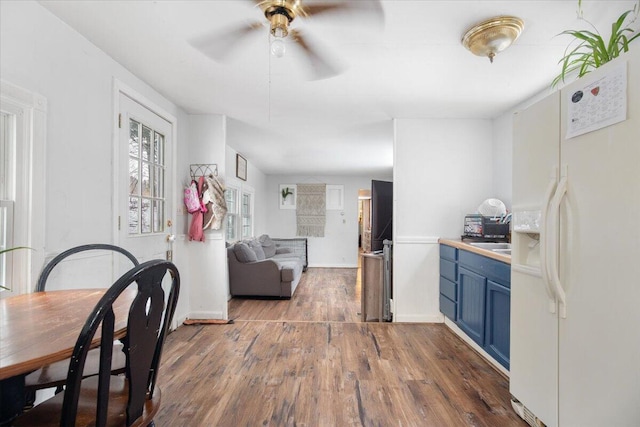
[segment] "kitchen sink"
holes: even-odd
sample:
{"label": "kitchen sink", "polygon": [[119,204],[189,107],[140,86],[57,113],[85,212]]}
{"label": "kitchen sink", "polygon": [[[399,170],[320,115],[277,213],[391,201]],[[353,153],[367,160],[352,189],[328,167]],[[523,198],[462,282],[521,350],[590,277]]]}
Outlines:
{"label": "kitchen sink", "polygon": [[468,243],[472,246],[484,249],[486,249],[494,251],[511,250],[511,244],[509,243],[505,243],[497,242],[493,243],[489,242],[479,242],[477,243]]}
{"label": "kitchen sink", "polygon": [[505,255],[511,255],[511,249],[492,249],[492,252],[499,253]]}

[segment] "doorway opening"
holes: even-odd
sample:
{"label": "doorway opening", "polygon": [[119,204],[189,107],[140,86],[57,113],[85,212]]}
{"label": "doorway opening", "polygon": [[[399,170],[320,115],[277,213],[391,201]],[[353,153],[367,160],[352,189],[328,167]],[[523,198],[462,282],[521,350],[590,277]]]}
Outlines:
{"label": "doorway opening", "polygon": [[359,240],[358,248],[360,253],[365,252],[371,252],[371,189],[360,189],[358,192],[358,219],[359,233],[358,242]]}

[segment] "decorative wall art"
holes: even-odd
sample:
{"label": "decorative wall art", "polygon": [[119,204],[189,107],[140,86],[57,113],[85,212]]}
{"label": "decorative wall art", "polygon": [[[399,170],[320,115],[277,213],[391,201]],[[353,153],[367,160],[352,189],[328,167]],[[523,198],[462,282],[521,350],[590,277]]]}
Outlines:
{"label": "decorative wall art", "polygon": [[237,154],[236,157],[236,177],[242,180],[246,181],[247,179],[247,160],[239,154]]}
{"label": "decorative wall art", "polygon": [[324,237],[325,226],[326,222],[326,184],[297,184],[297,206],[296,210],[297,228],[296,236],[307,237]]}
{"label": "decorative wall art", "polygon": [[296,184],[279,184],[279,209],[296,209],[296,205],[297,191]]}

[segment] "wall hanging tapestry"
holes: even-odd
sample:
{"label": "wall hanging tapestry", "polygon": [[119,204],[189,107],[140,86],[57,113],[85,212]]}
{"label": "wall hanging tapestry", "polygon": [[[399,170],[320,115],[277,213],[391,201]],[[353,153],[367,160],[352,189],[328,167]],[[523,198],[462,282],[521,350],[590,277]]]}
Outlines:
{"label": "wall hanging tapestry", "polygon": [[326,220],[326,184],[297,184],[296,216],[297,218],[297,236],[316,237],[324,237],[324,232]]}

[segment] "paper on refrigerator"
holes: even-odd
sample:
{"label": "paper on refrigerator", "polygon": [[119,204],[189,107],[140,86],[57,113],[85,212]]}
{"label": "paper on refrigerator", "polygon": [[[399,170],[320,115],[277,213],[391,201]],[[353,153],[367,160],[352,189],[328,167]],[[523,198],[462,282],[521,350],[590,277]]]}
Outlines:
{"label": "paper on refrigerator", "polygon": [[568,101],[567,131],[566,138],[567,139],[603,128],[622,121],[626,120],[627,108],[627,62],[620,63],[608,73],[599,79],[573,91],[567,93]]}

